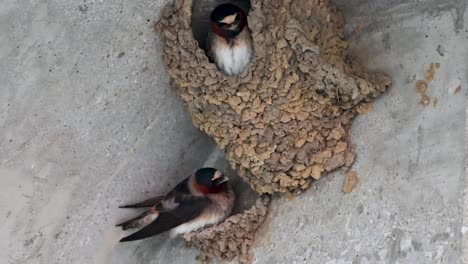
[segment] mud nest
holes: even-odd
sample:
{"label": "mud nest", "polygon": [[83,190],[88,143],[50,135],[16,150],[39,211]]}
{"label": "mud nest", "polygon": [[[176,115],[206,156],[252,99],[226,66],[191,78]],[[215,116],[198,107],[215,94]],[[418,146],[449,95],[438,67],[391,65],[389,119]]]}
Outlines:
{"label": "mud nest", "polygon": [[[346,43],[343,32],[344,22],[343,15],[326,0],[252,0],[248,18],[249,26],[252,31],[255,51],[255,59],[241,76],[225,76],[211,63],[193,36],[191,25],[192,0],[177,0],[164,9],[161,20],[156,24],[156,30],[161,34],[164,45],[164,59],[174,87],[177,93],[185,102],[194,124],[213,138],[224,151],[233,168],[259,193],[289,192],[298,194],[325,173],[341,167],[347,170],[354,162],[355,154],[347,136],[353,119],[359,113],[367,112],[371,101],[384,92],[392,83],[385,74],[367,71],[357,63],[346,61]],[[214,257],[231,260],[237,257],[239,262],[250,262],[249,250],[253,243],[255,233],[265,218],[270,197],[261,196],[252,208],[229,218],[219,225],[183,236],[188,244],[201,250],[200,260],[206,261]]]}
{"label": "mud nest", "polygon": [[230,163],[245,180],[259,193],[291,192],[296,194],[309,186],[311,182],[318,179],[325,173],[341,167],[347,168],[352,165],[355,155],[348,139],[351,123],[361,107],[383,93],[392,83],[385,74],[367,71],[355,63],[346,62],[346,43],[343,30],[344,22],[342,14],[326,0],[253,0],[248,18],[254,41],[255,59],[241,76],[227,76],[221,73],[198,46],[191,29],[191,16],[192,0],[179,0],[164,9],[161,20],[155,25],[165,44],[164,53],[165,62],[177,94],[185,101],[194,124],[213,138],[224,151]]}
{"label": "mud nest", "polygon": [[261,225],[265,218],[267,213],[267,208],[270,201],[270,196],[263,196],[258,199],[253,207],[239,214],[233,215],[220,224],[213,227],[196,232],[185,234],[183,238],[187,241],[188,246],[197,247],[201,253],[197,259],[202,262],[209,262],[215,259],[223,259],[231,261],[237,259],[237,263],[250,263],[252,259],[250,250],[254,242],[254,237],[257,230]]}

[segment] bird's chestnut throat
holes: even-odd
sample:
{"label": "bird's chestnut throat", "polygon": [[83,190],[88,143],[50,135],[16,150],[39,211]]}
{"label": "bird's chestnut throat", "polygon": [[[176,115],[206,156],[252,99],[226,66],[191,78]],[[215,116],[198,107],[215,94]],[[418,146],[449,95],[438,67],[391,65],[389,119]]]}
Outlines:
{"label": "bird's chestnut throat", "polygon": [[195,189],[201,193],[206,194],[212,194],[222,192],[225,188],[226,183],[222,183],[224,184],[216,185],[218,186],[209,187],[199,184],[195,184]]}
{"label": "bird's chestnut throat", "polygon": [[223,38],[228,42],[240,34],[247,24],[247,19],[244,12],[242,10],[239,12],[239,16],[240,22],[238,31],[234,31],[226,29],[219,28],[215,22],[211,21],[211,28],[214,33],[219,36]]}

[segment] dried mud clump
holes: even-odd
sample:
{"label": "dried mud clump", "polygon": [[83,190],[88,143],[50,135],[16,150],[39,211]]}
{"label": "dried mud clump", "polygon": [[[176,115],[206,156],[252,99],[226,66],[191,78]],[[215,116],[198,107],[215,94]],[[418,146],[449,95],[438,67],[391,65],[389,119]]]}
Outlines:
{"label": "dried mud clump", "polygon": [[325,173],[341,167],[348,167],[352,165],[355,155],[348,140],[348,131],[360,105],[370,102],[385,91],[390,85],[390,79],[383,74],[368,72],[354,62],[345,61],[347,44],[343,39],[344,20],[342,14],[326,0],[252,0],[248,21],[253,35],[255,51],[255,59],[241,76],[224,76],[208,59],[193,37],[191,27],[191,0],[178,0],[166,7],[156,28],[165,44],[164,55],[166,65],[177,93],[185,102],[195,125],[215,139],[219,146],[223,148],[231,164],[246,181],[259,193],[289,192],[298,193],[309,186],[312,181],[318,179]]}
{"label": "dried mud clump", "polygon": [[267,212],[267,208],[270,201],[269,196],[263,196],[258,199],[256,203],[251,209],[247,210],[240,214],[235,215],[228,218],[221,224],[199,231],[186,234],[183,237],[186,241],[188,245],[199,249],[201,253],[198,258],[202,262],[209,262],[215,259],[222,259],[231,261],[237,259],[237,263],[250,263],[251,259],[250,250],[253,244],[255,233],[265,219]]}

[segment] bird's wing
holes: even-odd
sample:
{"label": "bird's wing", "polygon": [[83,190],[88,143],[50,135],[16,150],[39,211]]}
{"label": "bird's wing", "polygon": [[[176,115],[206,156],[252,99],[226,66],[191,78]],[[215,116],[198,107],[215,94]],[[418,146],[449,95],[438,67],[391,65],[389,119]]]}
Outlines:
{"label": "bird's wing", "polygon": [[[149,211],[146,211],[136,217],[121,223],[116,225],[118,227],[122,227],[123,230],[126,230],[132,228],[140,228],[144,226],[146,221],[145,221],[148,216],[152,217],[151,216],[151,214],[155,214]],[[154,215],[154,217],[158,217],[155,215]]]}
{"label": "bird's wing", "polygon": [[152,222],[138,231],[128,236],[121,239],[120,242],[122,242],[138,240],[154,236],[167,231],[189,221],[194,219],[200,215],[205,207],[210,204],[210,200],[206,198],[196,197],[190,197],[192,198],[187,198],[182,201],[180,201],[178,206],[172,210],[168,211],[160,212],[158,217]]}
{"label": "bird's wing", "polygon": [[160,203],[165,197],[166,196],[158,196],[133,204],[119,206],[119,208],[135,208],[148,207],[152,207]]}
{"label": "bird's wing", "polygon": [[167,199],[170,199],[177,196],[177,195],[181,195],[190,194],[190,191],[188,187],[188,183],[190,176],[189,177],[185,179],[175,186],[166,196]]}
{"label": "bird's wing", "polygon": [[[148,199],[134,204],[119,206],[119,208],[132,208],[151,207],[156,206],[165,200],[169,200],[176,196],[180,194],[189,194],[189,189],[188,191],[187,184],[188,178],[187,178],[181,182],[177,185],[168,193],[164,196],[159,196]],[[161,209],[163,208],[158,208]]]}

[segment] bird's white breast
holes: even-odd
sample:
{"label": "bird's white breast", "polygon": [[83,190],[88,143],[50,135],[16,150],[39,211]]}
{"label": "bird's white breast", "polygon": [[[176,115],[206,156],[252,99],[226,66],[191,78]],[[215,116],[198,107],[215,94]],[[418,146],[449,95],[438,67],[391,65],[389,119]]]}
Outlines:
{"label": "bird's white breast", "polygon": [[200,216],[190,221],[171,229],[171,236],[174,237],[180,234],[183,234],[198,230],[209,225],[214,225],[219,223],[225,219],[231,212],[234,204],[235,196],[231,186],[229,184],[225,193],[217,194],[210,194],[206,196],[211,199],[212,203],[209,207],[204,210]]}
{"label": "bird's white breast", "polygon": [[247,65],[251,60],[252,56],[252,51],[250,47],[245,43],[239,43],[241,44],[231,46],[227,45],[217,45],[214,51],[215,59],[216,64],[228,75],[235,75],[240,74]]}
{"label": "bird's white breast", "polygon": [[219,223],[222,218],[218,215],[213,214],[204,217],[200,217],[171,229],[171,236],[174,237],[180,234],[183,234],[191,232],[202,228],[208,225],[213,225]]}

